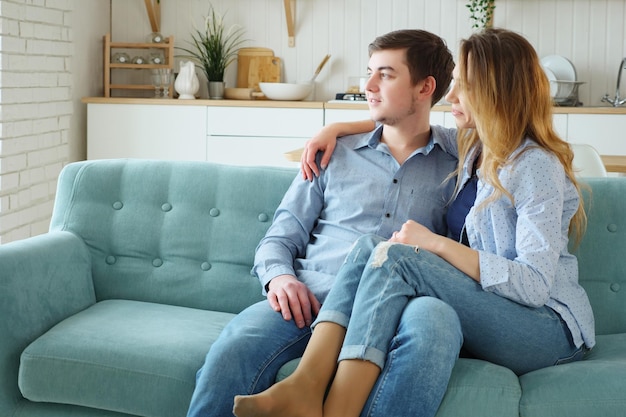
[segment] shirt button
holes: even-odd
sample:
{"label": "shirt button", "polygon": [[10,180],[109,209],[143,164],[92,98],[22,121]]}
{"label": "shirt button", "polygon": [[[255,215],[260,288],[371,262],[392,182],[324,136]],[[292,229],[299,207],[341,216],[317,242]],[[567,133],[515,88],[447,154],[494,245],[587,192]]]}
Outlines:
{"label": "shirt button", "polygon": [[390,218],[391,217],[390,213],[386,213],[385,216],[385,217]]}
{"label": "shirt button", "polygon": [[398,182],[398,179],[395,179],[394,177],[393,182],[395,184],[399,183]]}

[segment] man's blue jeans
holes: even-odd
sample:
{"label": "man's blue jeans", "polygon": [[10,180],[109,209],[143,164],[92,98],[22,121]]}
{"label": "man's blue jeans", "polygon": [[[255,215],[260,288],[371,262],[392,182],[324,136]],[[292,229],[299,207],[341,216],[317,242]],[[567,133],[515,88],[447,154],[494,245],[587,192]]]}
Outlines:
{"label": "man's blue jeans", "polygon": [[[424,415],[432,410],[436,411],[441,400],[436,394],[444,392],[462,340],[459,322],[455,312],[443,302],[434,298],[422,297],[410,301],[402,313],[395,335],[392,339],[384,368],[363,411],[362,416],[381,417],[408,415]],[[286,322],[279,313],[273,311],[264,300],[246,309],[231,321],[208,352],[205,363],[197,375],[197,383],[188,413],[188,417],[223,417],[231,415],[234,395],[255,393],[265,390],[273,384],[279,368],[290,360],[301,356],[310,337],[310,328],[298,329],[292,321]]]}
{"label": "man's blue jeans", "polygon": [[311,334],[310,327],[298,329],[293,321],[285,321],[280,313],[273,311],[267,301],[262,301],[247,308],[231,320],[211,347],[201,368],[196,375],[196,384],[187,417],[219,417],[232,416],[234,395],[259,393],[272,385],[281,366],[293,359],[301,357]]}
{"label": "man's blue jeans", "polygon": [[[569,330],[558,314],[548,307],[535,308],[527,307],[483,289],[478,283],[436,255],[409,245],[388,243],[375,236],[368,235],[359,239],[345,261],[315,323],[330,321],[348,327],[340,358],[368,360],[384,368],[389,344],[393,339],[404,310],[410,300],[425,296],[437,298],[451,307],[456,313],[461,324],[465,349],[474,356],[509,368],[519,375],[540,368],[580,359],[583,352],[573,344]],[[422,358],[411,358],[410,369],[423,367]],[[425,334],[431,344],[438,342],[435,335]],[[450,328],[457,324],[438,322],[439,327]],[[458,354],[458,345],[448,347]],[[419,328],[422,324],[414,322],[413,326]]]}

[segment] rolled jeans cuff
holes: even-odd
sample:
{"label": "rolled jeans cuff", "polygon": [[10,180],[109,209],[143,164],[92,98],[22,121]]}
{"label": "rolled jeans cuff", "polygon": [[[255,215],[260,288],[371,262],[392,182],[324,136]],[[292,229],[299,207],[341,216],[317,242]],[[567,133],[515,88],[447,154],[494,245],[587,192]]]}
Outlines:
{"label": "rolled jeans cuff", "polygon": [[321,310],[313,324],[311,326],[312,330],[318,324],[322,322],[331,322],[339,325],[347,329],[350,319],[349,317],[341,312],[334,310]]}
{"label": "rolled jeans cuff", "polygon": [[378,349],[372,347],[360,345],[343,346],[338,359],[338,361],[347,360],[363,360],[371,362],[376,365],[382,370],[384,367],[386,357],[386,353]]}

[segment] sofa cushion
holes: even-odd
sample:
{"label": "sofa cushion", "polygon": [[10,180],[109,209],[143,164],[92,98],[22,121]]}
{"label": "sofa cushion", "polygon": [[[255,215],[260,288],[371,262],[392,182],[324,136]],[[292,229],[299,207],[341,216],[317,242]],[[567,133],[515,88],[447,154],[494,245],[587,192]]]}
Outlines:
{"label": "sofa cushion", "polygon": [[519,403],[522,393],[518,377],[510,369],[485,361],[476,359],[460,358],[454,366],[448,387],[436,416],[441,417],[471,417],[484,416],[519,417]]}
{"label": "sofa cushion", "polygon": [[519,377],[524,394],[520,404],[520,417],[578,417],[601,416],[625,416],[626,410],[626,334],[597,335],[597,344],[583,361],[538,370]]}
{"label": "sofa cushion", "polygon": [[99,160],[70,164],[61,173],[50,229],[70,231],[83,239],[91,254],[94,287],[97,299],[128,299],[234,313],[262,299],[260,283],[250,274],[255,248],[271,223],[275,210],[296,174],[297,170],[284,168],[231,166],[189,161]]}
{"label": "sofa cushion", "polygon": [[22,393],[28,400],[70,404],[151,417],[168,417],[185,414],[195,385],[195,373],[200,368],[209,347],[234,314],[123,300],[109,300],[98,303],[58,324],[26,348],[21,357],[19,384]]}
{"label": "sofa cushion", "polygon": [[[456,363],[451,376],[446,393],[438,410],[437,417],[473,417],[482,416],[519,417],[519,405],[521,393],[518,377],[509,369],[482,360],[461,358]],[[284,365],[278,372],[277,381],[284,379],[294,371],[301,359],[295,359]]]}
{"label": "sofa cushion", "polygon": [[585,182],[593,189],[584,189],[585,201],[588,223],[585,235],[579,247],[572,246],[579,263],[579,281],[587,292],[594,312],[596,334],[617,334],[626,332],[626,272],[626,232],[624,210],[626,206],[626,180],[622,178],[586,178]]}

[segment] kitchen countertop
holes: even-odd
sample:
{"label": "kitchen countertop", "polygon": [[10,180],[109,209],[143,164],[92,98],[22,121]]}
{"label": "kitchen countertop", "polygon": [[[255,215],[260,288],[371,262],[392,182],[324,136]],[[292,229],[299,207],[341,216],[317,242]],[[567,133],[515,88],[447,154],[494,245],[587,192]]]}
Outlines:
{"label": "kitchen countertop", "polygon": [[[367,103],[357,103],[353,102],[339,103],[335,101],[331,102],[309,101],[284,101],[262,100],[212,100],[204,99],[190,100],[168,99],[138,98],[115,98],[93,97],[86,97],[81,100],[85,103],[110,104],[140,104],[163,105],[219,106],[224,107],[256,107],[279,108],[299,108],[322,109],[341,109],[368,110]],[[609,106],[601,107],[562,107],[554,106],[554,113],[559,114],[622,114],[626,115],[626,107],[613,107]],[[437,105],[433,107],[433,111],[451,111],[450,105]]]}
{"label": "kitchen countertop", "polygon": [[278,108],[299,108],[320,109],[324,109],[324,102],[304,101],[284,101],[262,100],[228,100],[202,99],[190,100],[168,99],[138,98],[116,98],[94,97],[84,97],[81,102],[89,104],[137,104],[160,105],[176,105],[228,107],[255,107]]}

